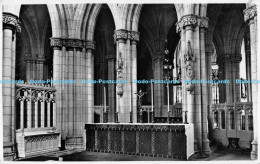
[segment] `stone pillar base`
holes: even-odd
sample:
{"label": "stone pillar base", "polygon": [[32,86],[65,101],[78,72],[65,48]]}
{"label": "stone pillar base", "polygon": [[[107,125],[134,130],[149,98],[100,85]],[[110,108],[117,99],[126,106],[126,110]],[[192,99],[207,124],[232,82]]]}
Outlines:
{"label": "stone pillar base", "polygon": [[258,158],[258,145],[257,141],[254,140],[251,144],[252,144],[252,149],[250,158],[252,159],[250,160],[257,160]]}
{"label": "stone pillar base", "polygon": [[203,140],[203,144],[202,153],[203,153],[208,156],[212,155],[211,154],[211,150],[209,146],[209,142],[211,142],[207,139],[205,140]]}
{"label": "stone pillar base", "polygon": [[4,160],[5,161],[12,161],[16,158],[15,157],[14,145],[10,142],[6,143],[8,142],[4,142],[3,148]]}
{"label": "stone pillar base", "polygon": [[198,142],[196,141],[194,141],[194,153],[200,152],[199,151],[198,146]]}

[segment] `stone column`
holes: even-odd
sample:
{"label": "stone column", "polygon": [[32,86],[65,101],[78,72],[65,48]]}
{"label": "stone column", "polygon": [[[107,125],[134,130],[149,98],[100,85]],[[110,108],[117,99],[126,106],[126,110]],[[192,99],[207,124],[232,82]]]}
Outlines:
{"label": "stone column", "polygon": [[30,70],[31,66],[31,54],[26,54],[25,57],[24,61],[26,62],[26,82],[29,82],[31,78],[31,68]]}
{"label": "stone column", "polygon": [[[3,46],[2,67],[2,80],[6,80],[11,83],[1,84],[2,88],[3,110],[3,144],[4,148],[3,152],[8,153],[13,152],[14,149],[12,148],[15,140],[15,132],[14,134],[15,128],[14,119],[15,113],[15,109],[13,103],[14,101],[15,103],[14,87],[14,83],[13,85],[10,81],[15,80],[15,52],[15,44],[16,32],[21,32],[20,21],[19,23],[18,17],[10,13],[5,13],[4,11],[3,16]],[[9,158],[3,157],[7,160],[11,160]]]}
{"label": "stone column", "polygon": [[[180,30],[182,33],[181,37],[186,36],[182,40],[183,45],[182,48],[182,52],[184,53],[182,57],[182,62],[184,65],[183,69],[184,79],[182,79],[190,82],[184,83],[186,90],[184,90],[183,96],[185,101],[184,107],[187,107],[183,110],[188,112],[188,122],[194,124],[194,145],[195,151],[199,151],[201,153],[210,153],[209,144],[207,137],[208,133],[207,126],[207,88],[205,84],[201,84],[200,81],[202,79],[206,80],[206,71],[205,48],[205,29],[203,28],[208,28],[208,18],[195,15],[192,14],[183,16],[177,24],[176,23],[178,33]],[[196,81],[195,83],[192,83],[192,79]]]}
{"label": "stone column", "polygon": [[[245,48],[246,64],[246,80],[250,80],[250,81],[252,80],[251,75],[251,58],[250,43],[250,31],[248,31],[250,30],[246,31],[244,42],[245,42]],[[247,86],[247,102],[252,102],[252,83],[248,83]]]}
{"label": "stone column", "polygon": [[[165,115],[163,115],[163,84],[161,83],[155,83],[154,86],[154,107],[155,105],[154,111],[155,117],[165,117]],[[163,67],[164,53],[162,52],[155,52],[157,53],[153,53],[152,60],[154,68],[153,71],[153,76],[155,80],[163,80]],[[167,114],[166,115],[167,117]]]}
{"label": "stone column", "polygon": [[[63,44],[61,39],[59,38],[50,38],[50,44],[53,49],[53,80],[61,80],[62,76],[61,74],[62,68],[62,48]],[[61,84],[57,83],[54,83],[53,85],[56,90],[56,101],[55,99],[56,105],[56,120],[57,130],[63,130],[61,127],[62,121],[61,123],[62,114],[62,110],[65,110],[63,109],[62,108],[62,104],[66,102],[63,102],[62,99],[62,93]],[[43,102],[42,107],[42,109],[44,109],[45,102]],[[43,110],[42,113],[43,115],[45,111]],[[62,137],[64,137],[63,134]],[[44,118],[43,116],[42,119]],[[41,126],[43,126],[42,124]]]}
{"label": "stone column", "polygon": [[[257,79],[259,80],[260,76],[260,71],[256,68],[260,65],[260,61],[257,54],[257,33],[257,6],[254,4],[249,4],[246,10],[244,10],[244,20],[249,23],[250,31],[250,37],[251,57],[251,76],[252,80]],[[251,144],[252,144],[251,159],[257,159],[258,155],[258,126],[257,122],[258,117],[257,115],[257,111],[259,108],[259,103],[258,103],[260,96],[259,88],[259,84],[253,82],[252,87],[252,94],[253,114],[253,119],[254,135],[254,139]]]}
{"label": "stone column", "polygon": [[43,80],[44,70],[44,66],[45,58],[43,56],[39,56],[41,57],[38,57],[36,61],[37,73],[37,80]]}
{"label": "stone column", "polygon": [[[207,74],[207,80],[212,80],[212,61],[211,59],[214,52],[214,46],[211,42],[211,44],[207,44],[205,45],[206,51],[205,50],[206,56],[206,60],[207,70],[206,68]],[[207,83],[207,87],[208,103],[208,121],[209,135],[211,134],[210,130],[213,129],[213,114],[211,109],[212,99],[212,85],[210,82],[208,85]],[[211,139],[211,136],[208,137]]]}
{"label": "stone column", "polygon": [[[201,119],[202,125],[202,152],[208,154],[210,154],[210,151],[208,135],[209,131],[208,130],[208,104],[209,106],[208,100],[209,98],[207,85],[206,83],[202,83],[201,86],[201,101],[202,107],[201,111],[202,121]],[[207,64],[205,48],[205,30],[207,30],[203,27],[201,27],[200,30],[200,47],[201,63],[200,67],[201,75],[201,79],[203,79],[207,80]]]}
{"label": "stone column", "polygon": [[83,116],[83,111],[82,107],[83,107],[82,95],[83,91],[82,92],[81,86],[82,80],[81,82],[82,77],[81,70],[81,57],[83,46],[83,42],[80,40],[76,40],[75,43],[75,48],[76,52],[74,57],[75,62],[74,67],[74,80],[76,80],[75,89],[75,94],[74,92],[75,100],[75,125],[76,127],[75,134],[83,135],[84,124],[83,121],[82,114]]}
{"label": "stone column", "polygon": [[[68,94],[68,102],[67,100],[68,106],[68,128],[68,135],[73,135],[75,131],[76,126],[75,123],[75,106],[76,104],[74,100],[76,99],[75,90],[75,85],[71,83],[69,83],[67,84]],[[73,40],[71,39],[66,39],[66,50],[68,55],[67,72],[67,80],[74,80],[74,70],[75,60],[74,58],[75,54],[73,44]]]}
{"label": "stone column", "polygon": [[[224,66],[223,70],[220,70],[220,74],[222,74],[223,80],[229,80],[230,82],[231,83],[227,83],[222,85],[224,87],[220,88],[220,92],[225,93],[225,102],[221,102],[223,101],[220,99],[221,101],[219,102],[226,103],[230,103],[234,102],[233,94],[232,89],[232,67],[230,59],[230,55],[228,54],[226,54],[224,55],[220,57],[219,56],[219,61],[221,64],[222,62]],[[219,68],[221,67],[220,65]]]}
{"label": "stone column", "polygon": [[[217,79],[222,80],[226,80],[225,77],[224,68],[225,62],[224,64],[225,59],[222,58],[222,55],[221,57],[217,57],[217,62],[216,62],[218,66],[219,70],[218,71],[218,76],[219,78]],[[226,95],[225,88],[226,84],[219,83],[218,85],[219,87],[219,103],[225,103],[226,101]]]}
{"label": "stone column", "polygon": [[131,101],[128,100],[131,100],[131,86],[130,82],[131,82],[130,76],[131,70],[130,59],[128,55],[127,57],[127,52],[130,44],[130,42],[128,39],[127,31],[125,30],[116,30],[114,36],[114,38],[116,42],[117,61],[116,65],[117,75],[117,80],[124,81],[122,80],[126,81],[127,79],[127,83],[118,83],[116,89],[117,96],[116,103],[116,107],[118,114],[118,121],[123,123],[124,122],[128,122],[130,121]]}
{"label": "stone column", "polygon": [[234,54],[236,55],[231,55],[232,72],[232,80],[231,84],[232,82],[233,98],[233,102],[240,102],[241,100],[241,90],[240,85],[242,84],[236,83],[236,79],[240,79],[240,63],[242,60],[242,55],[240,54]]}
{"label": "stone column", "polygon": [[[87,41],[85,42],[86,56],[86,80],[93,80],[94,78],[94,58],[93,51],[95,48],[95,42],[93,41]],[[87,83],[86,85],[87,89],[86,87],[87,109],[86,107],[87,113],[86,111],[87,117],[87,123],[94,123],[94,84],[92,83]]]}
{"label": "stone column", "polygon": [[134,80],[137,79],[137,43],[139,40],[139,32],[135,31],[131,31],[130,36],[127,36],[130,38],[131,42],[131,76],[132,74],[131,81],[131,99],[132,105],[131,103],[132,118],[132,122],[135,123],[137,122],[137,95],[134,93],[137,93],[137,83],[134,83]]}
{"label": "stone column", "polygon": [[[116,92],[115,84],[108,84],[108,102],[109,106],[108,115],[108,122],[115,122],[115,110],[116,100],[115,102],[116,94],[115,96]],[[116,57],[114,53],[114,51],[110,51],[108,55],[106,56],[108,64],[108,80],[115,80],[115,63]]]}

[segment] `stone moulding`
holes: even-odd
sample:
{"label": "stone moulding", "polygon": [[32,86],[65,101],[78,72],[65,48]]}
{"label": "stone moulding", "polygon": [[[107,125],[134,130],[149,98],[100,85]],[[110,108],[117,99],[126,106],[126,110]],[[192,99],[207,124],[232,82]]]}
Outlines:
{"label": "stone moulding", "polygon": [[[187,43],[186,53],[184,55],[185,71],[186,69],[185,74],[185,78],[190,81],[194,80],[193,79],[193,62],[195,59],[194,53],[191,47],[191,44],[189,40]],[[187,83],[186,86],[187,91],[192,91],[194,88],[194,84],[192,83]]]}
{"label": "stone moulding", "polygon": [[206,17],[201,17],[197,15],[189,14],[190,15],[186,15],[182,16],[182,17],[176,24],[176,31],[177,33],[181,31],[185,26],[193,26],[193,27],[197,26],[205,28],[208,28],[209,24],[209,19]]}
{"label": "stone moulding", "polygon": [[250,6],[242,12],[244,12],[244,21],[246,22],[251,19],[255,17],[256,15],[257,17],[257,8],[255,4]]}
{"label": "stone moulding", "polygon": [[82,48],[95,50],[95,43],[94,41],[78,39],[68,38],[57,38],[54,37],[50,38],[50,43],[51,47],[60,47],[60,48],[64,46],[64,47],[69,48],[77,48],[82,49]]}
{"label": "stone moulding", "polygon": [[[123,53],[119,52],[118,59],[117,74],[117,79],[120,80],[118,81],[123,80],[123,71],[124,63],[122,58],[122,54]],[[117,94],[121,96],[123,95],[123,85],[122,83],[118,83],[117,86]]]}
{"label": "stone moulding", "polygon": [[3,25],[8,26],[10,26],[18,32],[21,33],[21,23],[18,18],[18,17],[12,14],[3,12]]}
{"label": "stone moulding", "polygon": [[113,36],[114,38],[114,42],[115,42],[120,39],[126,40],[129,39],[132,41],[136,41],[138,42],[140,37],[140,33],[137,31],[129,31],[122,29],[118,29],[120,30],[115,30],[115,32]]}

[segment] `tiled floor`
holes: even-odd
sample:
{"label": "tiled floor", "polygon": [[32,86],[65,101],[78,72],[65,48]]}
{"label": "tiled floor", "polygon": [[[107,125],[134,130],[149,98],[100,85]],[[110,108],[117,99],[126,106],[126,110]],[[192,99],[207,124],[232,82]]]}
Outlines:
{"label": "tiled floor", "polygon": [[[22,161],[47,161],[52,160],[57,161],[58,157],[62,157],[63,162],[64,161],[181,161],[178,159],[160,158],[129,155],[116,154],[108,153],[93,152],[89,152],[82,150],[67,150],[63,151],[58,152],[45,154],[39,157],[29,158],[30,159],[25,159]],[[231,160],[250,160],[250,153],[240,152],[215,151],[210,157],[205,158],[191,159],[194,161],[212,161]]]}

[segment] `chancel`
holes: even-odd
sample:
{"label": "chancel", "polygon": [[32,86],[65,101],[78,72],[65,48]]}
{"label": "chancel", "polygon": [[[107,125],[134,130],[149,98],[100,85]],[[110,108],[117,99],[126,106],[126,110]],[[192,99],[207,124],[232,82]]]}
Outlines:
{"label": "chancel", "polygon": [[[91,4],[71,4],[3,5],[2,19],[3,47],[1,65],[1,92],[3,115],[3,155],[5,160],[21,160],[47,153],[79,149],[88,152],[119,154],[187,160],[197,157],[209,157],[214,155],[213,146],[221,146],[226,151],[247,151],[251,159],[257,159],[258,150],[257,111],[259,107],[260,91],[259,85],[256,81],[260,79],[260,70],[256,68],[260,63],[259,55],[257,55],[257,6],[253,1],[247,4],[208,4],[204,3],[192,4]],[[65,159],[61,155],[58,159]]]}

